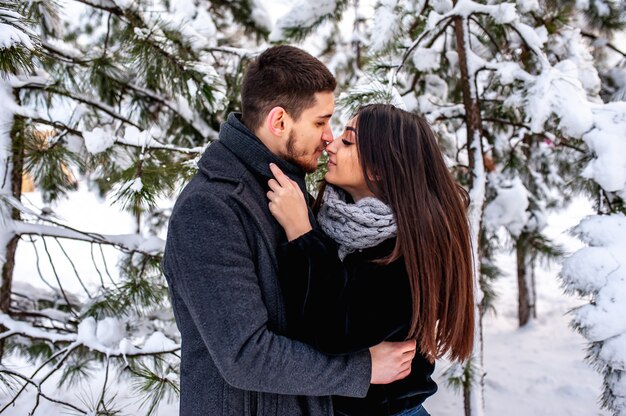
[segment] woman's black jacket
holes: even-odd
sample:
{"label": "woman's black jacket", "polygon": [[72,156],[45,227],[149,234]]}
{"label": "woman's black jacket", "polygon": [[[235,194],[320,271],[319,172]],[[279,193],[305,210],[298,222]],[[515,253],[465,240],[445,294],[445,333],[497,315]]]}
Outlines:
{"label": "woman's black jacket", "polygon": [[[383,341],[403,341],[407,337],[412,314],[410,284],[403,258],[386,265],[377,264],[372,261],[390,255],[397,239],[391,238],[374,247],[357,251],[346,256],[343,262],[338,258],[336,243],[319,230],[313,230],[279,248],[279,259],[280,278],[287,308],[289,335],[312,345],[323,352],[333,355],[347,354],[365,350]],[[435,366],[418,352],[412,363],[412,371],[408,377],[387,385],[371,385],[366,397],[362,399],[337,396],[332,398],[336,415],[391,415],[416,406],[437,391],[437,384],[430,378]]]}

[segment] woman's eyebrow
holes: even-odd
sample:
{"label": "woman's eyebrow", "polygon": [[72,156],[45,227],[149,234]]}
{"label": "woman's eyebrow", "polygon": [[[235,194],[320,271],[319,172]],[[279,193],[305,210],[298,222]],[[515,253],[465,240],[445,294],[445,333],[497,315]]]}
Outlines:
{"label": "woman's eyebrow", "polygon": [[350,126],[346,126],[345,129],[347,131],[351,131],[355,133],[356,133],[356,129],[355,128]]}

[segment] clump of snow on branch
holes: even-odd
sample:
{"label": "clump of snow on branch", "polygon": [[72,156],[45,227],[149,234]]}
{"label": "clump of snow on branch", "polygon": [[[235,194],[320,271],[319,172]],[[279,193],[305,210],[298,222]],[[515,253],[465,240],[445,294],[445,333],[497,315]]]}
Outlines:
{"label": "clump of snow on branch", "polygon": [[561,59],[566,58],[574,62],[578,69],[577,76],[586,92],[590,96],[595,96],[599,93],[601,86],[601,80],[595,67],[593,57],[582,41],[580,28],[563,30],[558,36],[554,36],[550,45],[550,51],[555,54]]}
{"label": "clump of snow on branch", "polygon": [[91,131],[87,131],[83,132],[84,142],[86,148],[88,152],[95,155],[104,151],[108,149],[113,146],[116,141],[116,137],[112,134],[100,127],[96,127]]}
{"label": "clump of snow on branch", "polygon": [[375,78],[368,76],[363,76],[353,87],[341,93],[337,100],[341,113],[340,117],[342,121],[346,121],[355,114],[359,107],[371,104],[390,104],[405,110],[406,106],[402,97],[395,86],[385,85]]}
{"label": "clump of snow on branch", "polygon": [[22,47],[30,50],[34,50],[36,45],[33,40],[38,38],[37,36],[32,30],[22,23],[24,21],[24,17],[13,11],[1,8],[0,11],[0,49],[5,49],[17,47]]}
{"label": "clump of snow on branch", "polygon": [[565,59],[553,67],[545,69],[536,79],[528,90],[526,100],[527,104],[526,108],[530,123],[533,132],[540,132],[544,130],[544,124],[554,113],[560,120],[559,127],[565,134],[575,137],[580,137],[593,126],[593,116],[590,104],[587,100],[586,94],[578,78],[578,69],[574,62]]}
{"label": "clump of snow on branch", "polygon": [[[495,230],[501,226],[504,226],[512,236],[519,236],[528,221],[529,217],[527,210],[529,205],[528,196],[528,192],[519,177],[508,180],[500,180],[498,185],[494,187],[497,193],[496,197],[486,206],[484,214],[484,220],[486,229]],[[493,173],[490,178],[491,183],[498,182]]]}
{"label": "clump of snow on branch", "polygon": [[433,48],[423,48],[419,47],[421,48],[417,48],[413,54],[413,63],[418,71],[424,72],[437,70],[440,66],[440,60],[441,52]]}
{"label": "clump of snow on branch", "polygon": [[584,177],[592,179],[600,185],[604,190],[617,193],[622,199],[626,200],[626,120],[626,102],[615,102],[606,104],[594,106],[592,112],[594,125],[593,129],[586,133],[583,138],[596,157],[589,163],[582,173]]}
{"label": "clump of snow on branch", "polygon": [[374,53],[384,50],[393,40],[401,26],[398,23],[398,18],[395,10],[398,0],[381,0],[376,6],[372,26],[372,36],[370,44],[370,47]]}
{"label": "clump of snow on branch", "polygon": [[295,2],[290,11],[278,19],[269,37],[270,41],[278,42],[284,39],[285,33],[288,29],[301,28],[307,28],[313,26],[322,19],[333,14],[337,8],[337,4],[336,0],[321,0],[313,2],[306,0],[299,0]]}
{"label": "clump of snow on branch", "polygon": [[271,32],[273,27],[272,23],[272,19],[270,17],[268,12],[263,5],[259,0],[252,0],[252,9],[251,16],[255,23],[260,27],[265,29],[269,32]]}
{"label": "clump of snow on branch", "polygon": [[[626,257],[626,217],[622,214],[615,214],[608,216],[592,216],[585,219],[574,229],[574,233],[589,246],[577,252],[565,261],[562,271],[563,279],[567,290],[593,296],[594,302],[583,306],[574,311],[574,323],[591,342],[604,341],[615,337],[626,338],[626,320],[614,318],[626,316]],[[612,353],[613,360],[621,361],[620,369],[626,371],[626,348],[618,355]],[[607,347],[612,351],[611,346]]]}

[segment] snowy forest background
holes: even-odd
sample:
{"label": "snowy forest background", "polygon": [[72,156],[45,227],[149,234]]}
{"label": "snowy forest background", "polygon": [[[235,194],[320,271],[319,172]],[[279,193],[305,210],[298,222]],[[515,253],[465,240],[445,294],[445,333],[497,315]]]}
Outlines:
{"label": "snowy forest background", "polygon": [[518,0],[514,2],[458,0],[141,0],[0,0],[0,352],[0,414],[177,415],[179,339],[159,266],[168,218],[176,194],[195,171],[195,161],[217,136],[220,123],[230,111],[237,111],[242,71],[248,61],[271,44],[286,42],[302,47],[324,61],[339,80],[335,126],[343,123],[356,105],[374,101],[386,101],[425,115],[434,127],[453,173],[472,195],[470,211],[477,264],[477,337],[474,357],[462,366],[439,362],[435,376],[441,390],[424,404],[433,415],[626,415],[626,4],[621,0]]}

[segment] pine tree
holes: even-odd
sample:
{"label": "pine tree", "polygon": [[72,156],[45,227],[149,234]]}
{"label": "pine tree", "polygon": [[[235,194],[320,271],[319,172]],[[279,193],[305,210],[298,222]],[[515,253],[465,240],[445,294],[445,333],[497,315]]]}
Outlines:
{"label": "pine tree", "polygon": [[589,341],[587,359],[603,376],[602,405],[615,416],[626,416],[626,328],[622,325],[623,315],[619,309],[626,301],[626,265],[623,254],[626,249],[626,171],[623,164],[623,157],[626,141],[623,133],[626,128],[626,74],[624,70],[626,54],[614,44],[613,35],[626,27],[626,5],[622,2],[608,2],[593,1],[583,4],[575,35],[587,39],[601,83],[600,94],[605,104],[590,105],[591,120],[590,127],[582,136],[585,147],[585,167],[579,170],[580,178],[577,185],[589,189],[595,197],[597,215],[584,219],[572,232],[589,246],[576,252],[564,262],[561,274],[566,292],[580,296],[590,302],[573,310],[572,326]]}
{"label": "pine tree", "polygon": [[[33,414],[43,400],[63,411],[85,414],[117,414],[125,403],[118,398],[116,384],[130,385],[145,414],[154,414],[162,403],[178,397],[179,339],[160,266],[164,242],[159,237],[170,213],[158,203],[174,196],[196,170],[195,161],[217,136],[217,129],[229,111],[239,108],[239,88],[244,65],[264,41],[272,28],[265,10],[254,0],[235,2],[102,1],[78,0],[67,2],[67,12],[83,10],[68,20],[55,0],[0,3],[0,33],[4,35],[8,26],[19,35],[10,47],[1,49],[3,105],[11,110],[10,133],[3,134],[2,159],[3,178],[2,199],[2,251],[14,254],[18,243],[31,245],[37,254],[36,263],[49,263],[52,273],[39,272],[48,289],[34,289],[13,276],[13,256],[2,255],[3,279],[0,291],[0,338],[3,347],[0,379],[9,397],[1,406],[0,413],[33,392],[34,401],[27,406]],[[68,195],[80,182],[115,201],[115,209],[122,209],[135,216],[136,233],[128,235],[100,235],[55,218],[53,204]],[[94,268],[100,277],[99,285],[85,281],[74,265],[76,258],[66,247],[67,240],[79,240],[91,247]],[[61,389],[83,385],[97,371],[106,374],[100,391],[95,395],[53,397],[45,392],[54,374]],[[20,201],[21,175],[31,177],[47,205],[33,208]],[[115,247],[121,255],[117,267],[107,263],[102,246]],[[23,357],[35,366],[33,371],[10,368],[11,358]],[[80,281],[82,293],[68,292],[66,283],[71,279]],[[62,257],[52,255],[53,250],[61,249]]]}

